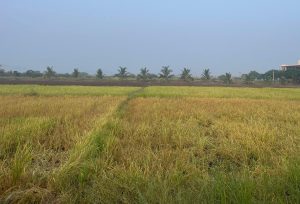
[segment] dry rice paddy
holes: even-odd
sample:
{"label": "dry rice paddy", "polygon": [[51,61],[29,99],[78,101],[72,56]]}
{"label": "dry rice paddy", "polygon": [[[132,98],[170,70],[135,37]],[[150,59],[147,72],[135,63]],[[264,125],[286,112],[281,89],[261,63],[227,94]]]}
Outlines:
{"label": "dry rice paddy", "polygon": [[0,86],[0,203],[164,203],[300,203],[300,89],[263,89],[192,87],[148,87],[144,89],[135,88],[109,87],[78,87],[53,87],[31,86]]}

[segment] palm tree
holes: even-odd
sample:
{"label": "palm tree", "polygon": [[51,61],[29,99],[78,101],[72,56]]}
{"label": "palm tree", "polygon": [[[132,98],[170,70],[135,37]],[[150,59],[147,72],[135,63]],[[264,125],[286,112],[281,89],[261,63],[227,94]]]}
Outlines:
{"label": "palm tree", "polygon": [[172,69],[169,68],[169,66],[163,66],[159,75],[159,78],[163,78],[163,79],[167,80],[174,76],[175,75],[170,74],[173,72]]}
{"label": "palm tree", "polygon": [[228,84],[232,83],[232,78],[231,73],[225,73],[225,76],[224,81],[227,85]]}
{"label": "palm tree", "polygon": [[77,67],[76,69],[74,69],[72,74],[73,76],[73,77],[77,78],[79,75],[79,71]]}
{"label": "palm tree", "polygon": [[206,80],[210,80],[211,79],[210,70],[208,69],[204,69],[202,74],[202,78]]}
{"label": "palm tree", "polygon": [[128,76],[127,67],[125,67],[119,66],[118,73],[119,74],[114,75],[122,79],[126,78]]}
{"label": "palm tree", "polygon": [[101,69],[98,69],[97,72],[96,77],[100,79],[103,79],[103,73]]}
{"label": "palm tree", "polygon": [[149,77],[150,79],[149,69],[146,68],[148,67],[145,67],[140,69],[140,74],[138,75],[138,79],[140,79],[144,81],[146,81]]}
{"label": "palm tree", "polygon": [[55,76],[55,71],[53,69],[53,65],[52,67],[48,66],[46,69],[45,74],[45,78],[50,78],[54,76]]}
{"label": "palm tree", "polygon": [[182,70],[181,77],[179,77],[185,81],[192,80],[193,80],[193,78],[190,72],[191,70],[187,68],[185,68]]}

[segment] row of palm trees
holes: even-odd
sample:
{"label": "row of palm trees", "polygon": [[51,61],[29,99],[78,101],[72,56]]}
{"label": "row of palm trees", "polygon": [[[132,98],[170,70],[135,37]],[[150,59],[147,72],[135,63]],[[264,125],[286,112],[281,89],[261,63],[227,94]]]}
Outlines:
{"label": "row of palm trees", "polygon": [[[146,67],[140,69],[140,73],[137,75],[137,79],[141,80],[146,81],[152,78],[156,78],[158,76],[154,74],[151,74],[149,69]],[[160,78],[166,80],[170,80],[170,79],[175,76],[172,74],[173,70],[168,66],[162,66],[162,68],[159,73],[158,78]],[[186,81],[191,81],[195,79],[192,77],[191,70],[187,68],[183,68],[180,75],[180,79]],[[114,76],[124,79],[128,77],[130,75],[126,67],[122,67],[120,66],[118,70],[118,73]],[[219,79],[228,84],[232,83],[232,76],[230,73],[226,73],[223,75],[219,76]],[[207,81],[211,80],[212,76],[211,75],[210,69],[204,69],[202,73],[201,78]],[[103,77],[102,70],[98,68],[97,75],[98,79]]]}
{"label": "row of palm trees", "polygon": [[[173,70],[168,66],[162,66],[162,67],[159,74],[157,75],[149,72],[151,71],[147,68],[148,67],[141,68],[139,74],[137,75],[137,79],[139,80],[146,81],[154,78],[158,78],[166,80],[169,80],[174,77]],[[127,67],[120,66],[117,71],[118,72],[114,76],[119,78],[123,80],[130,77],[135,77],[135,76],[127,71]],[[187,68],[183,68],[180,75],[180,79],[186,81],[190,81],[194,80],[194,79],[191,73],[191,69]],[[201,78],[208,81],[212,78],[211,74],[210,69],[204,69],[202,73]],[[55,72],[52,67],[47,67],[46,71],[45,72],[45,76],[46,78],[50,78],[53,76],[55,76]],[[220,75],[222,76],[218,77],[226,83],[231,83],[231,74],[229,73],[224,74],[226,75]],[[104,79],[104,75],[102,69],[98,69],[96,73],[96,77],[100,79]],[[78,69],[74,69],[72,75],[72,76],[76,78],[79,77],[80,73]]]}
{"label": "row of palm trees", "polygon": [[[159,75],[151,74],[149,69],[147,67],[141,68],[139,73],[136,77],[140,80],[149,80],[149,79],[157,77],[162,79],[169,80],[173,77],[174,77],[173,70],[168,66],[162,66],[162,70],[161,68]],[[193,80],[192,73],[191,75],[191,70],[187,68],[183,68],[180,75],[180,79],[188,81]],[[124,67],[120,66],[118,69],[118,73],[114,75],[119,78],[124,79],[130,76],[130,73],[128,72],[126,67]],[[209,69],[204,69],[203,71],[202,78],[208,80],[212,79],[211,78],[211,74]],[[97,73],[97,77],[99,78],[103,77],[102,70],[100,69],[98,69]]]}

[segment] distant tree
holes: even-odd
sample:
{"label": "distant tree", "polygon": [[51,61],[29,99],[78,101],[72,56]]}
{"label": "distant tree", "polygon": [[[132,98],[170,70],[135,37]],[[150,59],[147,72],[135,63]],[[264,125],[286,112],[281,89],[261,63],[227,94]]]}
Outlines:
{"label": "distant tree", "polygon": [[185,81],[193,80],[193,78],[190,72],[191,72],[191,70],[187,68],[185,68],[182,70],[181,77],[180,78]]}
{"label": "distant tree", "polygon": [[202,75],[202,79],[206,80],[210,80],[211,78],[210,70],[208,69],[204,69]]}
{"label": "distant tree", "polygon": [[175,75],[170,74],[173,72],[172,69],[169,68],[169,66],[163,66],[159,75],[159,79],[160,78],[167,80],[168,80],[174,76]]}
{"label": "distant tree", "polygon": [[283,72],[279,70],[275,70],[273,69],[271,70],[270,70],[264,73],[263,75],[263,79],[266,81],[272,81],[273,79],[273,72],[274,74],[274,80],[279,80],[281,77],[283,73]]}
{"label": "distant tree", "polygon": [[231,73],[225,73],[225,83],[229,84],[232,83],[232,77]]}
{"label": "distant tree", "polygon": [[295,83],[299,84],[300,82],[300,70],[292,69],[291,70],[283,71],[281,71],[282,78],[283,77],[284,77],[289,80],[293,82],[294,83]]}
{"label": "distant tree", "polygon": [[118,70],[118,73],[114,76],[120,77],[118,78],[124,79],[128,77],[127,67],[124,67],[120,66]]}
{"label": "distant tree", "polygon": [[55,72],[53,69],[53,67],[48,66],[46,69],[45,74],[45,78],[49,78],[54,77],[56,73]]}
{"label": "distant tree", "polygon": [[13,76],[17,77],[21,76],[21,73],[17,71],[13,71]]}
{"label": "distant tree", "polygon": [[224,82],[224,83],[228,84],[232,83],[232,77],[230,73],[225,73],[225,75],[222,75],[218,77],[218,78]]}
{"label": "distant tree", "polygon": [[1,64],[0,67],[0,76],[4,76],[5,74],[5,70],[1,68]]}
{"label": "distant tree", "polygon": [[254,78],[252,78],[250,74],[243,74],[242,77],[243,82],[247,84],[251,84],[254,80]]}
{"label": "distant tree", "polygon": [[42,77],[43,75],[40,71],[28,70],[23,74],[28,77],[34,77],[32,78],[37,77]]}
{"label": "distant tree", "polygon": [[76,78],[78,78],[79,74],[79,72],[78,68],[75,68],[73,71],[72,76]]}
{"label": "distant tree", "polygon": [[138,79],[145,81],[150,78],[149,69],[146,68],[148,67],[145,67],[140,69],[140,74],[138,74]]}
{"label": "distant tree", "polygon": [[262,79],[262,74],[259,73],[255,71],[250,71],[248,74],[251,80],[253,81],[258,79]]}
{"label": "distant tree", "polygon": [[103,79],[104,76],[103,75],[102,69],[99,68],[97,71],[96,76],[98,79]]}

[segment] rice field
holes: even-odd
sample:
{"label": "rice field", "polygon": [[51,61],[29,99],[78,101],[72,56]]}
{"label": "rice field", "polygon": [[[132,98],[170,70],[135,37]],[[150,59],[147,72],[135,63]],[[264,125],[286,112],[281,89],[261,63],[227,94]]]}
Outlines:
{"label": "rice field", "polygon": [[0,203],[300,203],[300,89],[193,87],[148,87],[144,88],[104,87],[56,87],[20,85],[16,86],[0,86]]}
{"label": "rice field", "polygon": [[105,95],[122,96],[129,94],[129,93],[138,89],[140,88],[135,87],[106,87],[84,86],[50,86],[30,85],[1,85],[0,91],[0,95],[11,95],[34,96],[74,96],[101,96]]}
{"label": "rice field", "polygon": [[300,100],[300,89],[296,88],[249,88],[241,87],[237,88],[227,87],[176,87],[172,86],[158,87],[152,86],[154,87],[147,87],[144,91],[140,96],[149,97],[191,97],[214,98],[240,98],[253,99],[290,100]]}

